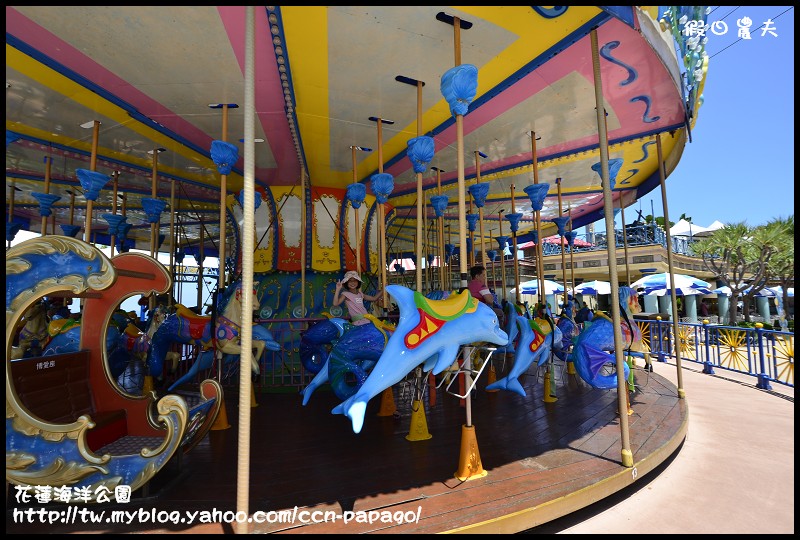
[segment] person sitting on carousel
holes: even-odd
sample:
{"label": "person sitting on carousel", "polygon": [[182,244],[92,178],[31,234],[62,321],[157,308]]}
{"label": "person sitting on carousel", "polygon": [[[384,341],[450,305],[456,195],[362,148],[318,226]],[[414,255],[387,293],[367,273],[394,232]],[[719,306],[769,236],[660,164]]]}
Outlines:
{"label": "person sitting on carousel", "polygon": [[487,276],[485,267],[481,265],[475,265],[470,270],[471,281],[468,284],[468,289],[473,297],[488,305],[496,314],[501,328],[505,327],[505,317],[502,309],[496,303],[496,297],[489,288],[486,282]]}

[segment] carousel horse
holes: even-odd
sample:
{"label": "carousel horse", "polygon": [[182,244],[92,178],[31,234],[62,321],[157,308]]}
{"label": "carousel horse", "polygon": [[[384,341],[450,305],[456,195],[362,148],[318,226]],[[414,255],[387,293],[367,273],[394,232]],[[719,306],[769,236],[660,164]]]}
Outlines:
{"label": "carousel horse", "polygon": [[515,392],[523,397],[527,395],[518,379],[527,372],[534,360],[540,366],[550,359],[551,353],[563,347],[562,333],[558,326],[554,325],[551,318],[542,318],[530,319],[522,315],[516,314],[514,322],[514,327],[518,328],[519,336],[514,355],[514,363],[508,375],[486,386],[486,390],[507,390]]}
{"label": "carousel horse", "polygon": [[47,327],[47,305],[41,301],[32,305],[24,314],[22,320],[24,324],[18,335],[18,345],[12,348],[11,359],[18,359],[22,358],[27,354],[35,355],[33,350],[41,350],[49,338]]}
{"label": "carousel horse", "polygon": [[467,289],[444,300],[429,300],[419,293],[400,285],[390,285],[385,288],[398,305],[400,312],[399,322],[395,331],[389,338],[383,351],[368,377],[353,395],[332,410],[332,414],[344,414],[351,419],[353,431],[358,434],[361,430],[368,401],[401,380],[418,366],[423,363],[423,370],[439,374],[451,365],[458,354],[460,345],[482,342],[504,345],[508,342],[508,336],[500,327],[497,316],[491,308],[472,297]]}
{"label": "carousel horse", "polygon": [[[602,375],[601,370],[606,364],[616,365],[614,350],[614,332],[612,319],[597,311],[590,326],[577,335],[573,343],[573,350],[570,356],[578,373],[582,379],[595,388],[612,389],[617,387],[617,374]],[[619,299],[621,311],[621,332],[626,356],[643,356],[648,366],[650,362],[649,354],[642,341],[641,331],[632,316],[641,310],[635,291],[629,287],[619,287]],[[630,367],[623,362],[624,376],[628,380]]]}
{"label": "carousel horse", "polygon": [[[334,341],[331,351],[325,356],[323,364],[310,384],[299,393],[303,396],[303,406],[307,404],[313,392],[321,385],[330,382],[334,394],[341,400],[345,400],[360,388],[381,355],[388,340],[388,333],[394,330],[393,326],[382,322],[369,314],[364,316],[373,324],[352,325],[341,319],[332,319],[318,323],[313,328],[323,325],[321,329],[312,333],[312,338],[319,338],[333,331],[340,331],[341,335]],[[304,366],[312,364],[311,360],[322,360],[324,350],[319,342],[313,357],[309,356],[313,343],[304,335],[306,343],[306,359]]]}
{"label": "carousel horse", "polygon": [[[148,358],[149,373],[159,380],[163,372],[164,362],[173,344],[178,343],[184,344],[195,343],[200,344],[204,350],[213,347],[217,356],[222,357],[227,354],[237,356],[241,354],[240,334],[243,316],[242,311],[242,290],[241,281],[237,281],[230,286],[219,296],[215,329],[211,331],[211,317],[197,315],[187,308],[179,304],[175,313],[168,316],[154,333]],[[254,374],[260,373],[259,360],[272,336],[264,327],[256,331],[257,324],[251,323],[254,329],[253,333],[252,346],[255,351],[251,360],[251,367]],[[259,303],[254,289],[253,307],[254,311],[258,309]]]}

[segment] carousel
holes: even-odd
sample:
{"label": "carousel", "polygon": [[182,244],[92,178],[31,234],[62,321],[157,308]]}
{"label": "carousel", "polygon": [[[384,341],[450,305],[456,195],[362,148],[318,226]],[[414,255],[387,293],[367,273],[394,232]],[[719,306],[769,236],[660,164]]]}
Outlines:
{"label": "carousel", "polygon": [[[529,307],[522,300],[518,248],[536,245],[534,282],[544,290],[546,276],[574,286],[571,257],[577,229],[603,219],[610,230],[614,215],[665,184],[690,139],[699,112],[708,60],[702,39],[685,31],[687,21],[706,21],[706,7],[609,6],[409,7],[364,6],[7,7],[6,81],[7,478],[10,488],[65,487],[91,494],[81,504],[101,508],[103,495],[125,485],[135,494],[129,507],[172,509],[215,507],[241,512],[298,510],[417,513],[416,522],[223,524],[204,532],[520,532],[593,503],[635,482],[677,451],[688,430],[683,388],[671,384],[651,371],[646,335],[631,320],[639,302],[611,269],[612,317],[575,324],[565,288],[560,317],[542,300]],[[342,277],[355,270],[367,313],[357,316],[337,300]],[[474,266],[486,268],[495,309],[466,291]],[[139,532],[162,530],[155,523],[96,529],[63,524],[41,530]],[[549,236],[561,246],[561,265],[555,271],[542,264],[542,245]],[[139,298],[144,316],[121,309],[125,300]],[[609,262],[623,248],[609,241]],[[37,236],[15,241],[21,230]]]}

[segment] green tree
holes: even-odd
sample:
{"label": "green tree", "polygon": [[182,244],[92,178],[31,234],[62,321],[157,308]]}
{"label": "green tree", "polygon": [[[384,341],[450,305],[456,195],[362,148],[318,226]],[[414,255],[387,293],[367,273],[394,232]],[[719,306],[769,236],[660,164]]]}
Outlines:
{"label": "green tree", "polygon": [[694,252],[703,259],[704,266],[731,290],[731,300],[729,304],[728,324],[735,324],[737,312],[737,298],[750,286],[750,290],[743,298],[743,312],[745,320],[749,322],[749,306],[756,294],[766,286],[769,275],[767,266],[771,256],[777,252],[782,234],[779,226],[762,226],[751,228],[744,221],[725,225],[710,236],[695,242],[692,247]]}
{"label": "green tree", "polygon": [[786,218],[777,218],[766,225],[767,228],[774,228],[777,232],[777,250],[768,260],[767,269],[771,282],[776,282],[782,287],[782,296],[778,311],[779,318],[784,321],[785,317],[784,306],[788,305],[788,288],[794,281],[794,225],[793,215]]}

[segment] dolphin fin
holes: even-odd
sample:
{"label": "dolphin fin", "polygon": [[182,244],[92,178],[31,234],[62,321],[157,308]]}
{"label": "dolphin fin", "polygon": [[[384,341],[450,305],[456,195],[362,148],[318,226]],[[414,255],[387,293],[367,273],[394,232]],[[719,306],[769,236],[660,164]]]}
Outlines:
{"label": "dolphin fin", "polygon": [[459,347],[456,343],[452,345],[447,345],[441,348],[438,352],[438,358],[434,367],[433,370],[434,375],[437,375],[450,366],[457,357]]}

